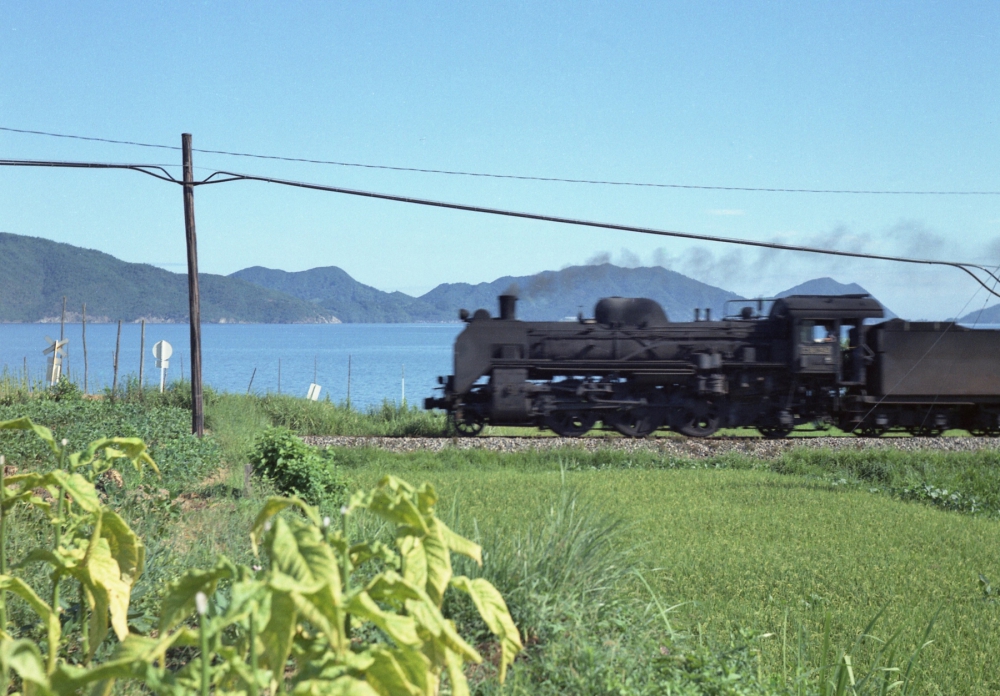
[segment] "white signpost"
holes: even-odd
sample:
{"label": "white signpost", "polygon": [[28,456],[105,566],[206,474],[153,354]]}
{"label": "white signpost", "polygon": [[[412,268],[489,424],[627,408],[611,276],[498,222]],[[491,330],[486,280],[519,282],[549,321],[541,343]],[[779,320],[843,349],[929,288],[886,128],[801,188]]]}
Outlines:
{"label": "white signpost", "polygon": [[164,393],[166,372],[169,365],[169,359],[173,352],[172,347],[168,342],[161,340],[154,344],[152,351],[156,361],[156,367],[160,368],[161,372],[160,387],[160,393]]}
{"label": "white signpost", "polygon": [[306,399],[314,401],[317,401],[321,390],[321,386],[312,382],[309,386]]}
{"label": "white signpost", "polygon": [[60,340],[55,340],[47,336],[46,339],[51,345],[43,351],[43,355],[50,355],[47,362],[47,379],[50,386],[55,386],[61,375],[61,370],[62,360],[66,353],[66,347],[68,343],[68,339]]}

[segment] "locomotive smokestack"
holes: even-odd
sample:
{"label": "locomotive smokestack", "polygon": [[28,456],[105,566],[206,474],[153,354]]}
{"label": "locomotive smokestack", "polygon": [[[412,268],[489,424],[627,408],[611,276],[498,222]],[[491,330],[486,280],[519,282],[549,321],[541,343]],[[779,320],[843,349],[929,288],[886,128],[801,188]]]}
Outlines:
{"label": "locomotive smokestack", "polygon": [[705,308],[705,321],[711,321],[711,308]]}
{"label": "locomotive smokestack", "polygon": [[509,294],[499,295],[500,320],[512,320],[516,319],[516,304],[518,299],[517,295]]}
{"label": "locomotive smokestack", "polygon": [[700,321],[701,317],[700,316],[700,308],[695,308],[694,311],[694,321],[696,322]]}

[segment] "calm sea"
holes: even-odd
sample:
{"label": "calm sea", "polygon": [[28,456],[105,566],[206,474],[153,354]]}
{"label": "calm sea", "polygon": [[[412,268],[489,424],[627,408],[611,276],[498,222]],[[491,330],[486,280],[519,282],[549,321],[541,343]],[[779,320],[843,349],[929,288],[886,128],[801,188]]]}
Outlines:
{"label": "calm sea", "polygon": [[[248,388],[259,394],[279,391],[279,360],[281,392],[304,397],[313,378],[322,387],[321,396],[339,402],[347,399],[349,357],[351,365],[351,403],[361,408],[381,404],[383,400],[400,402],[403,397],[403,374],[407,403],[420,404],[424,397],[432,395],[437,376],[452,373],[452,346],[462,324],[207,325],[202,326],[203,376],[205,384],[220,391],[245,393]],[[59,324],[0,324],[0,364],[20,375],[26,359],[30,375],[37,380],[44,376],[46,336],[59,337]],[[149,385],[158,385],[160,376],[151,351],[155,342],[165,340],[174,347],[167,374],[167,381],[190,376],[189,336],[187,324],[150,324],[146,326],[144,380]],[[87,324],[88,389],[94,393],[112,384],[117,324]],[[140,359],[140,325],[122,325],[119,375],[138,375]],[[69,340],[68,377],[83,386],[84,359],[80,324],[66,324],[65,337]]]}

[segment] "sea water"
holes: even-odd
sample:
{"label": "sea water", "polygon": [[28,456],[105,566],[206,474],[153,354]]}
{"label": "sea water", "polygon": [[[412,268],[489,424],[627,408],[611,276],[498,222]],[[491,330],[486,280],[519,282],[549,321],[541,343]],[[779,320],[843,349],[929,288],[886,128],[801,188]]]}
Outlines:
{"label": "sea water", "polygon": [[[298,324],[292,325],[208,324],[202,325],[203,382],[217,391],[291,394],[304,397],[313,381],[321,386],[320,398],[340,403],[347,400],[349,362],[351,404],[362,409],[388,401],[400,404],[405,395],[407,403],[421,405],[423,398],[433,395],[438,376],[452,374],[452,346],[463,324]],[[59,324],[1,324],[0,329],[0,364],[15,375],[23,374],[25,360],[32,380],[43,379],[47,357],[43,353],[49,344],[45,337],[59,338]],[[152,352],[154,343],[165,339],[173,348],[166,381],[190,377],[190,338],[187,324],[146,324],[144,376],[146,386],[159,386],[160,376]],[[117,324],[87,324],[87,390],[95,394],[112,385]],[[122,324],[119,354],[119,381],[139,374],[141,333],[139,324]],[[63,373],[82,387],[84,379],[84,356],[81,323],[65,324],[69,358],[64,359]]]}

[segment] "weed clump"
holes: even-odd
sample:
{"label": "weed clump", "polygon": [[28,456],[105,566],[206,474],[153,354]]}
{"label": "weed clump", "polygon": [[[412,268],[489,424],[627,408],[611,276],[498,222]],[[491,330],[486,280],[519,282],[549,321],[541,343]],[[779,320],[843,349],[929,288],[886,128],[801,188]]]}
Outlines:
{"label": "weed clump", "polygon": [[332,456],[304,444],[292,431],[282,427],[274,427],[267,430],[257,438],[250,454],[250,462],[255,472],[269,479],[281,493],[300,497],[311,504],[318,505],[344,493],[346,489],[346,483],[336,467]]}

